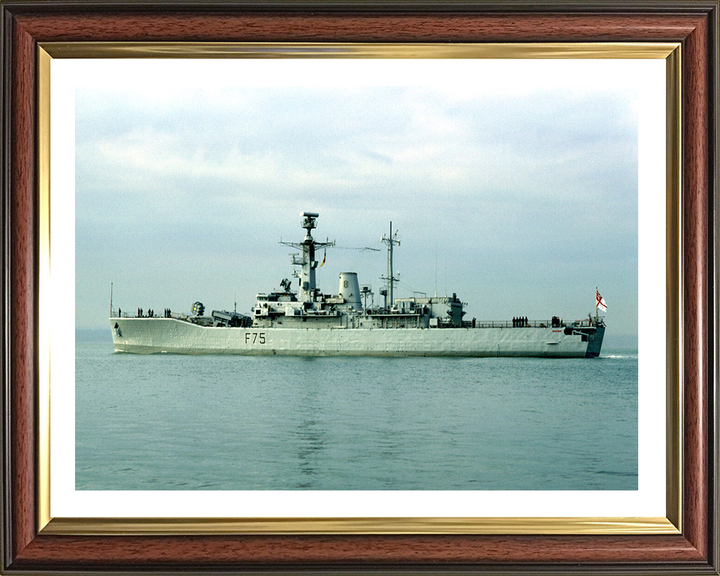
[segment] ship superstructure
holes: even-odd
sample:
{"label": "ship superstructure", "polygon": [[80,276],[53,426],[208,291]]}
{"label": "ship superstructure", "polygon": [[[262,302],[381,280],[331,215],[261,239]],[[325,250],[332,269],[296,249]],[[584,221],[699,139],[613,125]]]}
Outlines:
{"label": "ship superstructure", "polygon": [[135,316],[111,310],[111,321],[115,351],[135,352],[323,355],[420,356],[503,356],[596,357],[600,354],[605,328],[604,320],[598,316],[567,323],[557,316],[548,320],[530,321],[526,318],[484,322],[464,320],[464,304],[455,293],[449,296],[394,298],[393,247],[400,244],[390,225],[390,235],[381,237],[388,250],[386,285],[379,293],[384,298],[382,306],[367,305],[367,298],[374,296],[369,286],[361,286],[356,272],[340,272],[337,294],[326,294],[319,289],[316,279],[319,250],[334,247],[334,242],[318,242],[311,236],[320,214],[303,211],[301,225],[307,233],[301,242],[280,242],[299,251],[292,259],[298,288],[295,292],[292,281],[286,278],[281,281],[279,290],[257,294],[251,316],[217,309],[206,315],[202,303],[195,302],[191,316],[165,309],[162,315],[140,309]]}

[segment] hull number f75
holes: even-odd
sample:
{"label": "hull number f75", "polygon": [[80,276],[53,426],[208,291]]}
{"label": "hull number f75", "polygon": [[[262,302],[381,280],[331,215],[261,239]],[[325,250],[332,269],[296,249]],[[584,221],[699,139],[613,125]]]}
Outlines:
{"label": "hull number f75", "polygon": [[245,344],[266,344],[266,337],[265,333],[261,332],[260,333],[254,332],[246,332],[245,335]]}

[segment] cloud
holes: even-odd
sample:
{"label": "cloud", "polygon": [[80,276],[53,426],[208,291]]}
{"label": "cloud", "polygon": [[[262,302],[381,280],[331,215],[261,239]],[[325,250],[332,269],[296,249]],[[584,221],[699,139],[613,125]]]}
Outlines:
{"label": "cloud", "polygon": [[[210,86],[182,81],[143,89],[139,84],[103,86],[83,85],[76,90],[77,325],[103,325],[106,309],[104,285],[113,279],[130,306],[175,307],[194,300],[203,290],[214,308],[226,306],[231,292],[248,307],[255,293],[269,290],[290,273],[286,251],[276,241],[299,238],[298,212],[310,209],[321,212],[317,237],[327,236],[348,247],[377,246],[391,219],[402,232],[403,244],[396,254],[407,286],[434,293],[435,285],[460,294],[476,317],[506,318],[518,300],[535,301],[538,289],[553,308],[592,309],[592,298],[584,305],[585,293],[609,277],[619,300],[631,301],[623,329],[628,334],[637,330],[637,94],[626,86],[610,88],[600,82],[568,91],[569,78],[564,75],[555,88],[544,80],[539,87],[520,85],[505,91],[467,82],[412,85],[306,86]],[[384,254],[337,250],[328,257],[322,288],[335,291],[333,274],[357,267],[362,282],[377,286],[385,265]],[[478,303],[498,300],[493,308]],[[538,305],[538,316],[550,310]]]}

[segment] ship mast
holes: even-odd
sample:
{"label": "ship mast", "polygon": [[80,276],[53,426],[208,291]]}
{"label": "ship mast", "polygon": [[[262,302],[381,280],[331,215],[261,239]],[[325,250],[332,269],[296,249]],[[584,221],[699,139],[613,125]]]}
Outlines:
{"label": "ship mast", "polygon": [[312,302],[314,298],[316,290],[316,269],[319,263],[315,259],[316,248],[334,246],[334,242],[316,242],[311,235],[311,230],[316,228],[316,220],[319,216],[319,213],[303,212],[302,215],[301,227],[306,230],[306,235],[303,241],[299,243],[287,242],[282,241],[279,243],[301,250],[303,257],[299,260],[293,258],[293,264],[301,266],[300,283],[300,300],[303,302]]}
{"label": "ship mast", "polygon": [[399,278],[395,278],[393,274],[393,245],[400,245],[400,242],[397,238],[397,230],[393,236],[392,221],[390,223],[390,232],[388,237],[384,236],[380,240],[388,246],[388,268],[387,277],[383,278],[387,281],[387,295],[389,306],[386,302],[386,308],[392,306],[394,302],[393,288],[394,282],[398,282]]}

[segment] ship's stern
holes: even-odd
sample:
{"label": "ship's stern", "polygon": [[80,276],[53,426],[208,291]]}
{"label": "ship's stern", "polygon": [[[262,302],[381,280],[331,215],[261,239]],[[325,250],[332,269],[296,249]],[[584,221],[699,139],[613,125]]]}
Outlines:
{"label": "ship's stern", "polygon": [[597,323],[595,332],[588,335],[588,344],[586,352],[586,357],[591,358],[600,356],[605,330],[605,325],[602,323]]}

